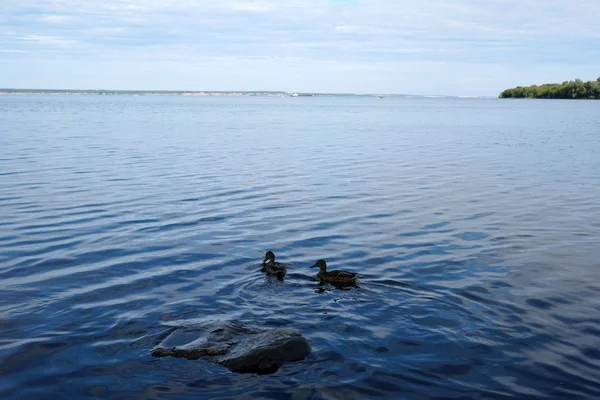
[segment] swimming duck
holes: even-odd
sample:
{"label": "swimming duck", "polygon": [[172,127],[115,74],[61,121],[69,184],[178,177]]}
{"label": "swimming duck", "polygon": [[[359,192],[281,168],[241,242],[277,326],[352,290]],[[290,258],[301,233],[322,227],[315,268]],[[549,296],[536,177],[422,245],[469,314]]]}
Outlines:
{"label": "swimming duck", "polygon": [[271,251],[267,251],[264,259],[262,265],[262,272],[266,272],[269,275],[274,275],[279,278],[283,278],[287,272],[287,268],[285,264],[279,262],[275,262],[275,254]]}
{"label": "swimming duck", "polygon": [[310,268],[318,268],[321,270],[317,273],[317,277],[323,281],[329,282],[335,284],[354,284],[357,278],[357,274],[351,272],[339,270],[327,271],[327,265],[325,260],[319,260]]}

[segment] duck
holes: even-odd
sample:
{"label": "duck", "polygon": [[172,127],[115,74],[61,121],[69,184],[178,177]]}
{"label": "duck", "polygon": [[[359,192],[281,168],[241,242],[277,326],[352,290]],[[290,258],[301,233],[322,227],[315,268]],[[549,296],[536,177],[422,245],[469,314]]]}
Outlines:
{"label": "duck", "polygon": [[286,264],[275,261],[275,254],[271,251],[267,251],[265,255],[264,259],[262,263],[262,272],[266,272],[269,275],[274,275],[279,278],[283,278],[287,272],[287,268]]}
{"label": "duck", "polygon": [[328,282],[335,284],[347,284],[354,285],[358,274],[352,272],[340,270],[327,271],[327,265],[325,260],[320,259],[313,265],[309,268],[318,268],[321,270],[317,273],[317,277],[323,281]]}

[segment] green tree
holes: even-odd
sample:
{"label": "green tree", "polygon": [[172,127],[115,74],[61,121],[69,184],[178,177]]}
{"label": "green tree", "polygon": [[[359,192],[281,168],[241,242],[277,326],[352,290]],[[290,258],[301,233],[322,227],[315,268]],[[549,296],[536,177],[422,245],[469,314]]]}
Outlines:
{"label": "green tree", "polygon": [[580,79],[572,81],[565,81],[561,84],[553,83],[550,84],[534,85],[526,87],[518,86],[514,88],[507,89],[500,93],[499,98],[533,98],[588,99],[600,99],[600,77],[595,81],[589,81],[585,82]]}

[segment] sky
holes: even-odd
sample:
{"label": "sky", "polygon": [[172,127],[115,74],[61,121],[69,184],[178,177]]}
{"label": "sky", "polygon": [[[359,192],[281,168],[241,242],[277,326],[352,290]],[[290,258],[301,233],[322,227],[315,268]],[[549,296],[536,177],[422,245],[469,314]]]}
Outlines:
{"label": "sky", "polygon": [[162,90],[271,90],[293,92],[379,93],[438,95],[493,96],[508,87],[576,79],[596,80],[600,75],[600,0],[282,0],[0,0],[0,88]]}

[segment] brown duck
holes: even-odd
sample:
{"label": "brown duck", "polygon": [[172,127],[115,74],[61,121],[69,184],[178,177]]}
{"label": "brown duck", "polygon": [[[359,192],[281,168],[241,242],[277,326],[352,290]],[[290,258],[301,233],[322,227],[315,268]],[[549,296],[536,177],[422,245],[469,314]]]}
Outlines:
{"label": "brown duck", "polygon": [[271,251],[268,250],[262,263],[262,272],[266,272],[268,275],[272,275],[276,276],[280,279],[284,277],[287,271],[287,267],[285,263],[275,262],[275,254]]}
{"label": "brown duck", "polygon": [[327,265],[325,260],[318,260],[311,268],[318,268],[321,270],[317,273],[317,277],[323,281],[328,282],[335,284],[354,284],[357,277],[357,273],[339,270],[327,271]]}

